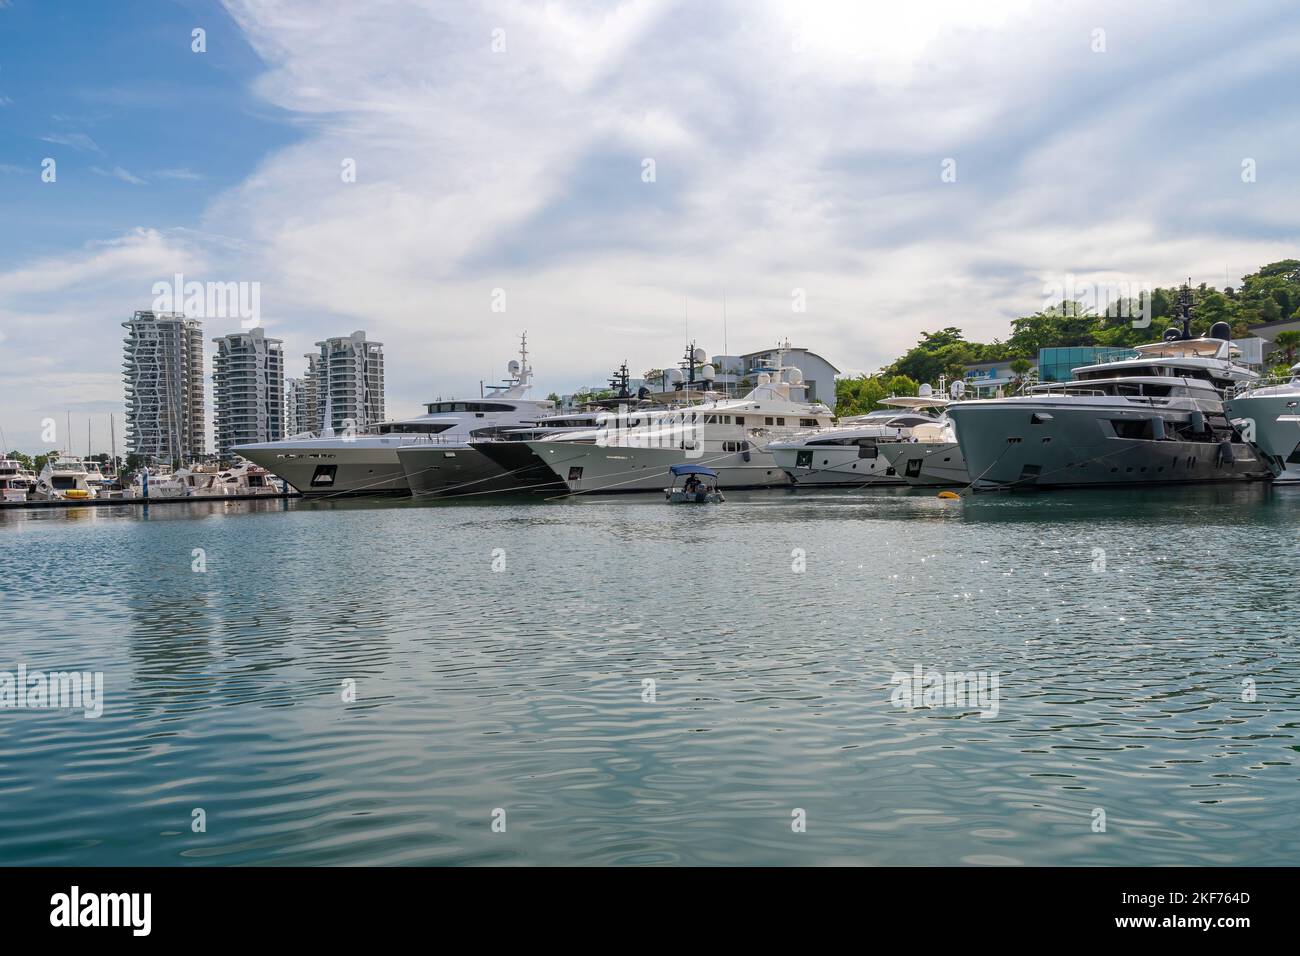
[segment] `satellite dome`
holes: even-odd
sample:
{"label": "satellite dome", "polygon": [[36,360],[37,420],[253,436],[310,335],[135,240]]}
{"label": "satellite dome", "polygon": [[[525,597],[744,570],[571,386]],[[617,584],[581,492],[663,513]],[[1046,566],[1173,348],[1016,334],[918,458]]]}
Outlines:
{"label": "satellite dome", "polygon": [[665,371],[665,380],[669,383],[675,384],[683,381],[683,375],[680,369],[672,368]]}
{"label": "satellite dome", "polygon": [[693,360],[698,363],[703,363],[707,358],[707,352],[702,348],[695,348],[692,354]]}
{"label": "satellite dome", "polygon": [[1208,337],[1226,341],[1231,341],[1231,327],[1228,323],[1220,321],[1213,323],[1209,330]]}
{"label": "satellite dome", "polygon": [[711,365],[707,364],[703,366],[701,373],[703,378],[707,381],[714,381],[716,374],[716,369]]}
{"label": "satellite dome", "polygon": [[758,385],[765,385],[770,384],[771,378],[769,374],[765,372],[758,374],[757,381]]}
{"label": "satellite dome", "polygon": [[933,392],[933,388],[930,384],[926,383],[919,386],[919,396],[928,398],[932,396]]}
{"label": "satellite dome", "polygon": [[508,364],[508,370],[511,375],[517,375],[520,370],[520,363],[516,360],[511,360]]}
{"label": "satellite dome", "polygon": [[787,382],[792,385],[800,385],[803,381],[803,375],[801,370],[796,367],[792,367],[786,372]]}
{"label": "satellite dome", "polygon": [[958,379],[951,383],[950,390],[950,395],[955,399],[959,399],[964,395],[966,388],[966,384],[964,380]]}

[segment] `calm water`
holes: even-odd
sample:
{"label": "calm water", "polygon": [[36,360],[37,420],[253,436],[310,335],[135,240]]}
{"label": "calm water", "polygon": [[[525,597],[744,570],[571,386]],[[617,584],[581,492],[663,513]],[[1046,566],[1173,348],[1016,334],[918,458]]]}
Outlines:
{"label": "calm water", "polygon": [[[1255,487],[1044,494],[947,502],[912,491],[734,493],[718,508],[668,507],[655,497],[434,505],[399,502],[200,504],[136,509],[0,512],[3,669],[104,671],[105,712],[0,710],[0,864],[1294,864],[1300,861],[1297,747],[1300,737],[1299,489]],[[910,710],[891,705],[892,674],[924,670],[998,672],[998,715],[982,718],[973,705]],[[807,832],[792,832],[793,809],[806,811]],[[494,809],[505,810],[506,832],[492,832]],[[191,831],[195,808],[206,813],[206,832]],[[356,702],[343,702],[344,681],[355,681]],[[1096,809],[1105,810],[1105,832],[1093,832]]]}

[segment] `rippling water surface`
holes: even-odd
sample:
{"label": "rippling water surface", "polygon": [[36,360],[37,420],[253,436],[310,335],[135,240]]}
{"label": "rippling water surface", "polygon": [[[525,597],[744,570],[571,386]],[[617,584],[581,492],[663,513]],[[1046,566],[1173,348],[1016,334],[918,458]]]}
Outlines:
{"label": "rippling water surface", "polygon": [[[1300,861],[1297,747],[1300,724],[1300,489],[1211,487],[1179,490],[1099,491],[945,501],[914,491],[733,493],[721,507],[670,507],[654,496],[556,501],[239,503],[0,513],[0,592],[4,607],[2,669],[103,671],[105,712],[0,709],[0,864],[1294,864]],[[997,716],[964,705],[909,709],[891,704],[893,673],[996,671]],[[806,814],[806,833],[791,828],[796,807]],[[206,814],[206,833],[192,830],[195,809]],[[505,833],[491,828],[496,809],[505,810]]]}

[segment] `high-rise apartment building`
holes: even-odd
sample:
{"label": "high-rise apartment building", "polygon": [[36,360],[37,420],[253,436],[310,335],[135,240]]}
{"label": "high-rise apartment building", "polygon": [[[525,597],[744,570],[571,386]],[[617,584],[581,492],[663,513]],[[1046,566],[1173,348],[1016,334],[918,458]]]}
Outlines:
{"label": "high-rise apartment building", "polygon": [[279,440],[285,436],[284,360],[281,340],[266,337],[263,328],[255,327],[214,339],[217,348],[213,361],[213,377],[216,447],[217,455],[228,458],[234,445]]}
{"label": "high-rise apartment building", "polygon": [[356,331],[349,336],[332,338],[316,343],[320,351],[316,364],[315,377],[320,418],[324,427],[340,431],[350,427],[360,430],[384,420],[384,375],[382,343],[367,341],[365,331]]}
{"label": "high-rise apartment building", "polygon": [[150,461],[168,463],[187,462],[206,453],[203,371],[202,323],[179,314],[136,311],[132,319],[122,324],[125,330],[123,371],[126,401],[126,440],[128,451]]}

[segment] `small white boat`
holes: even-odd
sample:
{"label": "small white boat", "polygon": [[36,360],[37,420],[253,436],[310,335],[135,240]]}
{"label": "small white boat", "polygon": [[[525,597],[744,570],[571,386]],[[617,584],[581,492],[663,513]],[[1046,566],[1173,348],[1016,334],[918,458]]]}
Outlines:
{"label": "small white boat", "polygon": [[19,502],[26,501],[37,483],[37,477],[29,470],[25,469],[19,461],[12,459],[0,459],[0,500],[7,502]]}
{"label": "small white boat", "polygon": [[[690,464],[677,464],[670,467],[669,471],[672,476],[672,483],[664,492],[669,503],[721,503],[725,500],[718,485],[718,474],[715,470],[702,466]],[[677,487],[677,478],[685,478],[682,487]]]}
{"label": "small white boat", "polygon": [[135,475],[132,481],[132,498],[175,498],[191,496],[191,490],[184,480],[161,466],[157,471],[152,471],[148,468],[144,468]]}
{"label": "small white boat", "polygon": [[104,478],[95,462],[93,474],[85,461],[56,452],[48,459],[37,480],[31,496],[37,500],[88,500],[96,497],[98,485]]}

